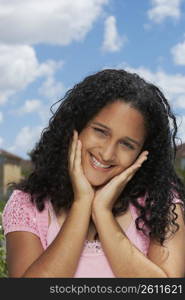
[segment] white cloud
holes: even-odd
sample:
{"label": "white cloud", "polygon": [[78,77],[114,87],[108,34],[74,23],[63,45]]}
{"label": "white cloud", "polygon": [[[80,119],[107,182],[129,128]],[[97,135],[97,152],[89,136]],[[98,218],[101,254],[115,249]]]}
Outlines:
{"label": "white cloud", "polygon": [[52,105],[43,105],[42,108],[38,113],[41,120],[42,125],[43,127],[47,127],[48,125],[48,120],[49,120],[51,116],[50,107]]}
{"label": "white cloud", "polygon": [[[31,100],[26,100],[23,106],[18,108],[14,110],[10,110],[9,113],[15,115],[23,115],[33,113],[36,115],[36,113],[39,117],[41,122],[41,126],[45,127],[48,126],[48,121],[51,116],[50,107],[51,107],[51,103],[44,103],[40,100],[36,99],[29,99]],[[56,101],[52,101],[53,104]]]}
{"label": "white cloud", "polygon": [[24,107],[21,107],[18,111],[17,109],[16,113],[21,114],[26,114],[34,112],[38,112],[39,109],[41,109],[41,101],[36,99],[29,99],[31,100],[26,100],[23,106]]}
{"label": "white cloud", "polygon": [[173,54],[173,59],[175,63],[175,64],[180,65],[185,65],[185,41],[181,43],[179,43],[172,48],[171,50],[172,56]]}
{"label": "white cloud", "polygon": [[178,97],[181,97],[185,95],[185,76],[181,74],[170,74],[166,73],[162,70],[157,71],[153,72],[146,68],[145,67],[133,68],[124,64],[124,68],[129,71],[134,73],[134,72],[138,74],[145,79],[153,83],[159,87],[172,104],[176,107],[179,105],[176,101]]}
{"label": "white cloud", "polygon": [[63,62],[57,62],[50,60],[43,63],[39,64],[35,51],[31,46],[25,45],[6,45],[0,44],[0,74],[4,75],[0,77],[0,105],[6,102],[10,96],[23,89],[27,87],[31,83],[41,76],[49,76],[53,75],[56,70],[62,66]]}
{"label": "white cloud", "polygon": [[1,136],[0,139],[0,146],[1,148],[4,142],[4,140]]}
{"label": "white cloud", "polygon": [[64,61],[60,60],[61,61],[55,61],[50,59],[45,62],[41,64],[40,64],[38,72],[39,76],[45,76],[49,77],[54,76],[54,74],[57,70],[62,68],[64,64]]}
{"label": "white cloud", "polygon": [[39,94],[42,95],[51,100],[54,102],[61,98],[61,97],[66,90],[62,82],[57,82],[53,76],[49,76],[43,83],[39,89]]}
{"label": "white cloud", "polygon": [[148,15],[149,19],[156,23],[160,23],[164,21],[167,17],[169,17],[176,20],[180,18],[181,14],[180,7],[181,2],[182,4],[182,0],[151,0],[152,8],[148,11]]}
{"label": "white cloud", "polygon": [[177,98],[176,102],[176,106],[179,108],[181,108],[185,110],[185,93],[183,94]]}
{"label": "white cloud", "polygon": [[[185,141],[185,115],[181,115],[183,116],[179,116],[177,117],[178,131],[178,138],[179,136],[184,144]],[[179,140],[178,143],[180,142]]]}
{"label": "white cloud", "polygon": [[15,139],[14,145],[8,148],[7,151],[9,151],[14,153],[23,151],[26,153],[32,150],[32,149],[35,145],[35,143],[39,140],[43,127],[39,126],[35,127],[24,126],[18,134]]}
{"label": "white cloud", "polygon": [[[135,73],[139,75],[144,79],[151,83],[155,84],[162,91],[169,102],[173,111],[176,112],[177,109],[185,109],[185,75],[179,74],[169,74],[161,70],[154,72],[146,68],[141,66],[142,67],[134,68],[129,66],[125,63],[122,63],[115,67],[118,69],[124,69],[132,73]],[[178,134],[183,140],[185,143],[185,116],[183,117],[182,118],[182,123],[179,130]],[[184,134],[183,132],[184,129]]]}
{"label": "white cloud", "polygon": [[114,52],[119,51],[124,44],[127,40],[126,36],[120,36],[117,30],[116,22],[116,18],[113,16],[109,16],[105,21],[104,38],[102,46],[102,50],[105,51],[110,52]]}
{"label": "white cloud", "polygon": [[4,118],[3,119],[3,114],[4,113],[0,112],[0,123],[2,123]]}
{"label": "white cloud", "polygon": [[86,35],[92,28],[93,24],[103,11],[103,7],[107,4],[109,0],[80,0],[76,1],[72,0],[46,0],[42,1],[34,0],[8,0],[10,1],[0,0],[0,39],[3,43],[35,44],[42,43],[63,45],[67,45],[74,41],[78,41],[83,40]]}
{"label": "white cloud", "polygon": [[[128,71],[134,72],[138,74],[145,79],[153,83],[160,88],[168,100],[170,104],[173,111],[175,111],[178,109],[185,109],[185,76],[181,74],[168,74],[163,71],[162,70],[155,73],[147,69],[142,67],[137,69],[128,67]],[[178,131],[177,135],[182,139],[182,142],[185,142],[185,115],[180,115],[182,116],[177,116]]]}

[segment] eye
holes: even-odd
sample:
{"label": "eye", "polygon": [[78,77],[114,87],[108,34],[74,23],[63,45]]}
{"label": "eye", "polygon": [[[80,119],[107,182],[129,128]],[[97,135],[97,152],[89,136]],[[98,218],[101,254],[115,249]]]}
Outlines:
{"label": "eye", "polygon": [[120,144],[124,145],[133,150],[135,149],[132,145],[125,141],[124,141]]}
{"label": "eye", "polygon": [[106,135],[106,132],[102,129],[94,127],[93,128],[94,130],[104,135]]}

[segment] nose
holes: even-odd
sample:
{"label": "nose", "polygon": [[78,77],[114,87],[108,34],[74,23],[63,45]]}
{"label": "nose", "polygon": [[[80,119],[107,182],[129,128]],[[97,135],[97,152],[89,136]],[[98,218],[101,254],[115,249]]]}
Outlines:
{"label": "nose", "polygon": [[104,146],[99,153],[100,157],[103,160],[101,161],[107,164],[110,164],[114,162],[116,158],[116,154],[115,145],[113,144],[106,145],[108,144],[104,145]]}

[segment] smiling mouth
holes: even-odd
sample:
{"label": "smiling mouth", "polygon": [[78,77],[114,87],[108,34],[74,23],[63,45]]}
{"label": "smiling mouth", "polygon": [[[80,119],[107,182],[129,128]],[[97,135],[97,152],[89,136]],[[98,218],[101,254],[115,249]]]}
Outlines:
{"label": "smiling mouth", "polygon": [[92,167],[99,170],[103,171],[107,171],[113,168],[115,166],[111,165],[107,166],[103,165],[90,153],[90,162]]}

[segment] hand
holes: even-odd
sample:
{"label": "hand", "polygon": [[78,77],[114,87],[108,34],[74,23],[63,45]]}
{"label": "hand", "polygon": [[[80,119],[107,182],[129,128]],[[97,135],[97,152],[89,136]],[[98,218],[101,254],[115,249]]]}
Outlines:
{"label": "hand", "polygon": [[94,218],[94,213],[95,213],[97,209],[98,211],[103,209],[105,210],[112,211],[113,206],[116,201],[128,182],[129,182],[134,175],[141,166],[143,162],[147,159],[148,151],[145,151],[140,154],[138,158],[130,167],[125,170],[120,174],[116,176],[105,185],[101,188],[97,189],[95,193],[95,195],[92,206],[92,218]]}
{"label": "hand", "polygon": [[72,140],[69,149],[69,157],[68,159],[69,163],[68,167],[71,180],[74,194],[74,201],[77,200],[85,199],[85,201],[89,201],[88,200],[92,201],[94,197],[94,190],[91,185],[86,178],[83,172],[82,166],[81,163],[81,154],[82,144],[80,140],[78,138],[78,133],[75,129],[74,132]]}

